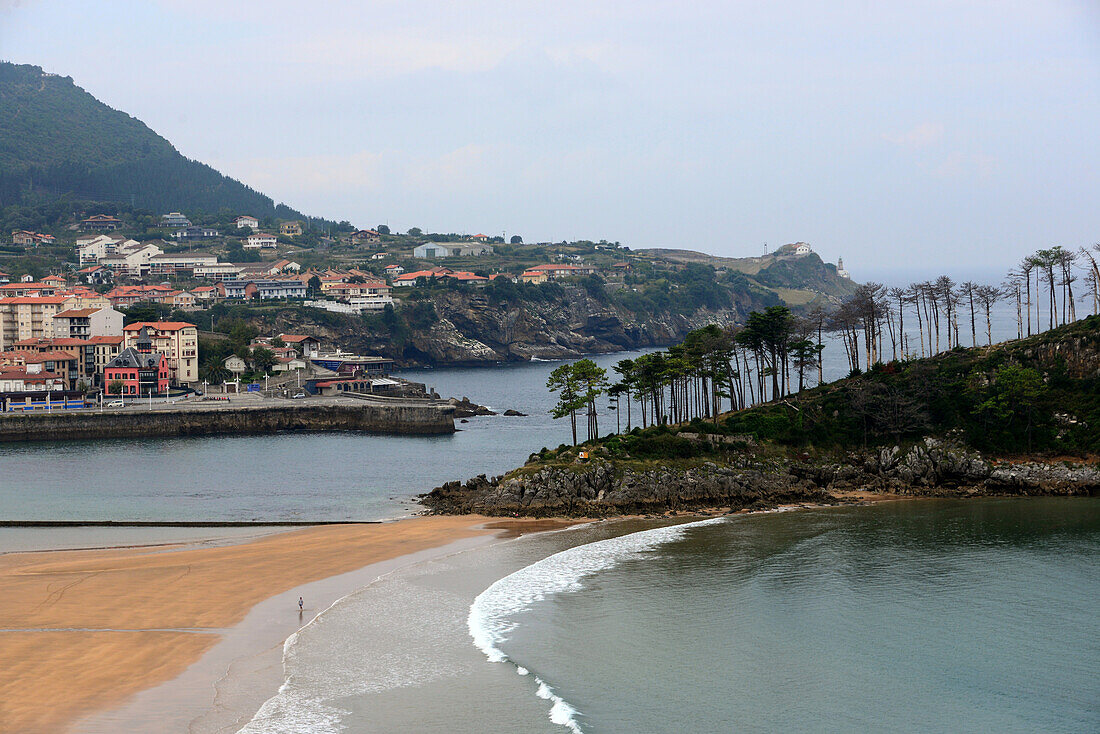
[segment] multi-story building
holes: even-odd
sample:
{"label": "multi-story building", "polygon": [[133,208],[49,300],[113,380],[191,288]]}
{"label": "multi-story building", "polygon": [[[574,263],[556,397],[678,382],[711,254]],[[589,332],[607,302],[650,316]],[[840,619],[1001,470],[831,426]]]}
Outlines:
{"label": "multi-story building", "polygon": [[192,324],[184,322],[140,322],[125,326],[123,330],[124,347],[136,347],[142,328],[146,329],[152,344],[152,351],[162,354],[167,358],[171,380],[177,384],[187,385],[198,382],[198,359],[197,328]]}
{"label": "multi-story building", "polygon": [[276,248],[277,244],[277,239],[274,235],[263,233],[256,233],[247,237],[243,246],[246,249]]}
{"label": "multi-story building", "polygon": [[161,216],[161,225],[165,227],[176,228],[184,228],[189,227],[193,224],[185,215],[179,212],[172,212]]}
{"label": "multi-story building", "polygon": [[98,264],[111,269],[117,273],[136,278],[146,276],[150,271],[150,262],[153,257],[163,253],[160,247],[147,243],[137,243],[132,247],[118,247],[115,254],[99,258]]}
{"label": "multi-story building", "polygon": [[220,232],[213,228],[197,226],[190,227],[182,228],[177,230],[173,233],[173,237],[180,240],[197,239],[208,239],[220,237]]}
{"label": "multi-story building", "polygon": [[184,253],[166,254],[162,253],[149,258],[149,274],[154,277],[175,275],[182,272],[187,273],[193,273],[198,268],[219,264],[217,255],[205,253]]}
{"label": "multi-story building", "polygon": [[207,265],[195,265],[193,272],[194,278],[216,281],[237,279],[241,272],[242,266],[231,263],[216,263]]}
{"label": "multi-story building", "polygon": [[100,232],[113,231],[119,229],[122,225],[121,220],[109,215],[94,215],[81,221],[81,230],[91,232]]}
{"label": "multi-story building", "polygon": [[94,384],[99,387],[103,387],[103,378],[105,369],[108,363],[121,352],[124,336],[92,336],[89,341],[93,342],[94,350]]}
{"label": "multi-story building", "polygon": [[[77,389],[82,381],[87,387],[95,384],[96,367],[95,360],[95,343],[89,340],[77,338],[55,337],[44,339],[29,339],[16,342],[13,346],[12,353],[20,353],[33,354],[59,360],[63,354],[68,354],[71,358],[64,372],[69,381],[69,389]],[[24,359],[24,363],[33,363],[34,361]],[[51,365],[50,370],[59,371]]]}
{"label": "multi-story building", "polygon": [[257,229],[259,226],[259,221],[255,217],[245,215],[239,216],[233,221],[238,229],[247,227],[253,229]]}
{"label": "multi-story building", "polygon": [[95,336],[122,336],[123,315],[118,311],[108,306],[104,308],[78,308],[61,311],[54,315],[54,332],[56,336],[85,339]]}
{"label": "multi-story building", "polygon": [[143,330],[135,340],[136,346],[127,348],[109,362],[104,371],[104,386],[109,395],[142,396],[167,393],[169,385],[170,375],[169,363],[165,355],[152,351],[150,338]]}
{"label": "multi-story building", "polygon": [[280,234],[291,236],[300,236],[303,232],[302,224],[298,221],[288,221],[280,224]]}
{"label": "multi-story building", "polygon": [[65,296],[49,296],[43,297],[26,296],[0,299],[0,349],[9,349],[15,342],[27,339],[51,338],[55,336],[55,328],[54,315],[68,309],[70,299]]}
{"label": "multi-story building", "polygon": [[74,356],[71,352],[51,349],[44,351],[14,349],[0,352],[0,369],[9,368],[22,368],[31,373],[46,372],[56,375],[61,381],[62,389],[72,389],[81,378],[82,372],[82,361],[81,356]]}
{"label": "multi-story building", "polygon": [[250,280],[239,279],[219,282],[216,287],[219,295],[224,298],[242,299],[257,298],[262,300],[277,299],[294,299],[305,298],[307,291],[307,286],[299,280]]}

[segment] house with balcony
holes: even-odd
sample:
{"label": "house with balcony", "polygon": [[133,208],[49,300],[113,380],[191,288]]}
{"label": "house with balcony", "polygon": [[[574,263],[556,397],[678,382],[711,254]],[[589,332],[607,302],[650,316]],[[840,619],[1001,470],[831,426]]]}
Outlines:
{"label": "house with balcony", "polygon": [[86,232],[105,232],[114,231],[122,227],[122,221],[113,216],[99,214],[87,218],[81,221],[80,228]]}
{"label": "house with balcony", "polygon": [[220,237],[220,232],[214,228],[197,226],[189,226],[189,227],[178,229],[173,233],[173,237],[179,240],[189,240],[210,239]]}
{"label": "house with balcony", "polygon": [[243,249],[252,249],[275,248],[277,245],[277,239],[274,235],[263,233],[255,233],[247,237],[243,245]]}
{"label": "house with balcony", "polygon": [[117,336],[121,337],[123,324],[123,314],[111,307],[99,308],[92,307],[68,309],[57,313],[53,316],[54,326],[54,334],[58,337],[88,339],[94,336]]}
{"label": "house with balcony", "polygon": [[216,255],[207,253],[174,253],[170,254],[162,253],[149,258],[149,274],[154,277],[161,276],[171,276],[182,273],[187,274],[193,274],[197,268],[218,265],[218,259]]}
{"label": "house with balcony", "polygon": [[245,228],[258,229],[259,225],[259,220],[254,217],[246,215],[235,217],[234,222],[236,228],[240,229]]}
{"label": "house with balcony", "polygon": [[301,222],[295,220],[293,221],[282,222],[279,227],[280,234],[288,236],[299,236],[304,232]]}
{"label": "house with balcony", "polygon": [[185,228],[192,226],[192,222],[183,214],[179,212],[172,212],[161,216],[161,226],[163,227],[176,229]]}

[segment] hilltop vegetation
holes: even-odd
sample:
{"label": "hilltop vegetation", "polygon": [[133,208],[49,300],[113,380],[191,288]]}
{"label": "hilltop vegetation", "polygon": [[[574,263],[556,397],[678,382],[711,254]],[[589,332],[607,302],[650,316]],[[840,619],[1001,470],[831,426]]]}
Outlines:
{"label": "hilltop vegetation", "polygon": [[0,207],[47,202],[61,196],[83,201],[124,202],[159,211],[189,209],[213,212],[226,208],[262,216],[302,217],[297,211],[276,204],[268,197],[202,163],[184,157],[168,141],[131,116],[106,106],[67,77],[45,74],[40,67],[0,62],[0,177]]}

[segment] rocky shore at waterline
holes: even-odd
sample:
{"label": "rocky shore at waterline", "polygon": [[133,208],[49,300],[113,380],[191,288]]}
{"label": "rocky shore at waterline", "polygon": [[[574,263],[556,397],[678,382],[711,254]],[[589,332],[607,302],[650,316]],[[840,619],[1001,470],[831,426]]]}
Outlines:
{"label": "rocky shore at waterline", "polygon": [[877,451],[847,453],[841,460],[817,461],[808,456],[759,453],[750,450],[723,461],[640,463],[599,457],[567,463],[542,464],[536,460],[504,477],[478,476],[464,483],[449,482],[420,498],[431,514],[469,514],[537,516],[602,516],[683,511],[712,507],[761,508],[794,503],[829,503],[854,490],[896,495],[954,497],[1012,495],[1067,495],[1094,496],[1100,493],[1100,465],[1069,461],[989,459],[958,444],[931,437],[906,449],[896,446]]}

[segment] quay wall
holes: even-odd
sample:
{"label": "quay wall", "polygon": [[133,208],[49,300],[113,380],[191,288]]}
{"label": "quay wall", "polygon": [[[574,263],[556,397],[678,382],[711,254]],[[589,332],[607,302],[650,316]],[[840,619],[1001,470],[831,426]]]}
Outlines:
{"label": "quay wall", "polygon": [[185,409],[101,413],[90,410],[47,413],[6,414],[0,417],[0,442],[77,440],[82,439],[188,436],[226,434],[272,433],[283,431],[358,431],[382,434],[445,434],[454,432],[453,405],[392,401],[385,404],[364,401],[355,405],[320,406],[294,405],[233,407],[189,407]]}

